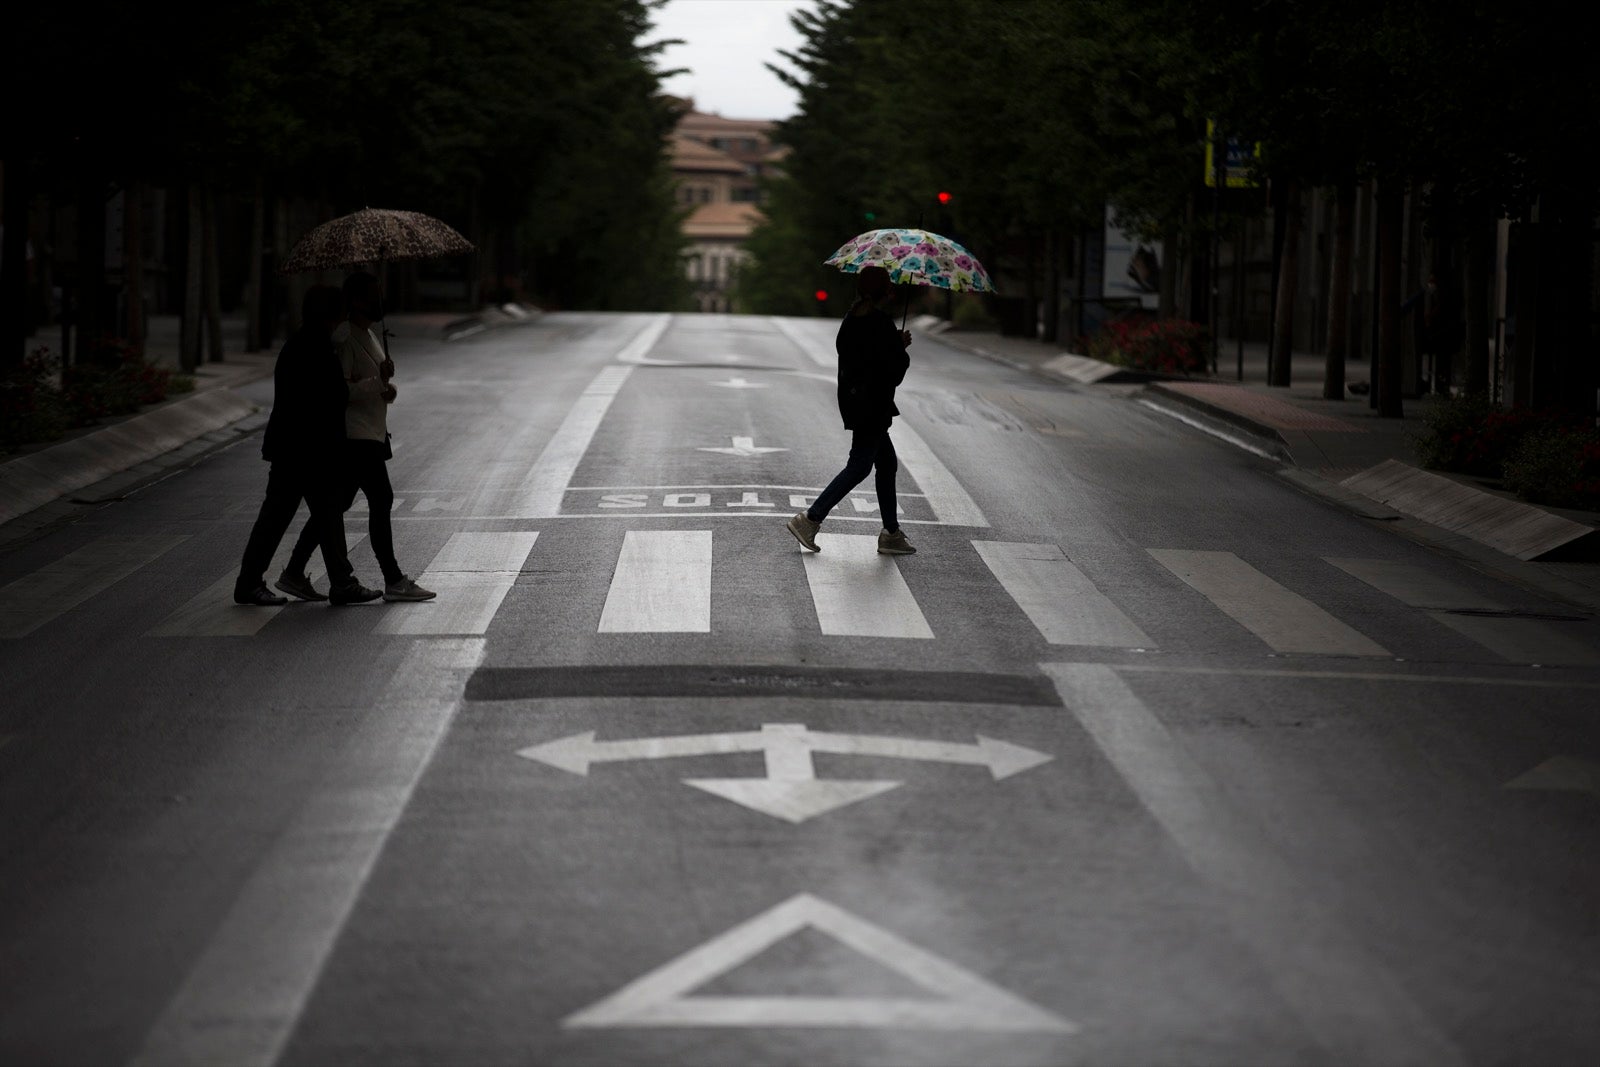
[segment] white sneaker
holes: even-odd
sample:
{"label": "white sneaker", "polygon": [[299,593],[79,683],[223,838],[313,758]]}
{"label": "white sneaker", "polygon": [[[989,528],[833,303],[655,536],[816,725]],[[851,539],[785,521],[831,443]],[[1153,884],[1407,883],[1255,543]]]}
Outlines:
{"label": "white sneaker", "polygon": [[403,576],[400,580],[387,584],[382,598],[387,602],[418,602],[430,600],[436,597],[437,593],[425,589],[416,584],[411,578]]}
{"label": "white sneaker", "polygon": [[803,547],[814,552],[820,552],[820,548],[816,543],[815,538],[820,529],[820,523],[810,520],[803,511],[794,515],[787,524],[787,528]]}
{"label": "white sneaker", "polygon": [[903,531],[898,529],[892,532],[885,529],[880,531],[877,548],[878,554],[899,555],[913,554],[917,551],[908,541]]}

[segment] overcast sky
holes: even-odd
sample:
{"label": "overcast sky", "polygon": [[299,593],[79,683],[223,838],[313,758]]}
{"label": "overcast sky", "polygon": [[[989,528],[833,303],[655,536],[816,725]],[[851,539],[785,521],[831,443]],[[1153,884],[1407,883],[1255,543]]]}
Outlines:
{"label": "overcast sky", "polygon": [[767,61],[783,65],[777,50],[794,50],[801,40],[788,22],[790,12],[815,6],[808,0],[671,0],[653,14],[656,32],[646,39],[681,38],[687,43],[665,50],[660,59],[660,69],[687,68],[689,72],[663,81],[664,90],[675,95],[693,97],[697,110],[717,113],[730,118],[779,119],[790,117],[797,108],[797,96],[762,65]]}

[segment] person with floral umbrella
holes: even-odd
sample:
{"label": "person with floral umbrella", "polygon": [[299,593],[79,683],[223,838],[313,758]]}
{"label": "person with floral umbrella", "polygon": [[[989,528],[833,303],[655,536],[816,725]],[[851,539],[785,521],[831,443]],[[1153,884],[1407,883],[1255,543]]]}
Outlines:
{"label": "person with floral umbrella", "polygon": [[883,525],[876,550],[881,554],[904,555],[916,552],[899,526],[895,482],[898,462],[889,431],[893,417],[900,413],[894,403],[894,392],[909,368],[910,332],[897,329],[886,308],[894,296],[889,271],[880,265],[860,269],[857,284],[858,297],[842,322],[835,342],[838,355],[838,404],[845,428],[853,435],[846,465],[807,509],[793,515],[786,527],[806,550],[821,551],[816,538],[829,512],[873,470]]}

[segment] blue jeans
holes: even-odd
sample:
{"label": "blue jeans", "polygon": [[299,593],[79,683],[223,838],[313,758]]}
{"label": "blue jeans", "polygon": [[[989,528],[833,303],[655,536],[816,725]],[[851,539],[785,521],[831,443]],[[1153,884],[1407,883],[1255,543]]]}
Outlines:
{"label": "blue jeans", "polygon": [[895,478],[898,467],[897,457],[887,427],[879,429],[854,431],[847,464],[822,492],[806,512],[808,518],[815,522],[821,522],[835,506],[875,468],[876,474],[875,485],[884,528],[892,532],[898,530]]}

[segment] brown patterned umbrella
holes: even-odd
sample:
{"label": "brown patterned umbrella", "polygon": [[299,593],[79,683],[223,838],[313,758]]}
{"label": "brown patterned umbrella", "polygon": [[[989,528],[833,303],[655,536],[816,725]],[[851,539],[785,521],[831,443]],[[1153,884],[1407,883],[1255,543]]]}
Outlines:
{"label": "brown patterned umbrella", "polygon": [[452,227],[438,219],[418,212],[366,208],[316,226],[295,245],[279,268],[280,273],[293,273],[399,261],[441,257],[473,251],[474,246]]}

